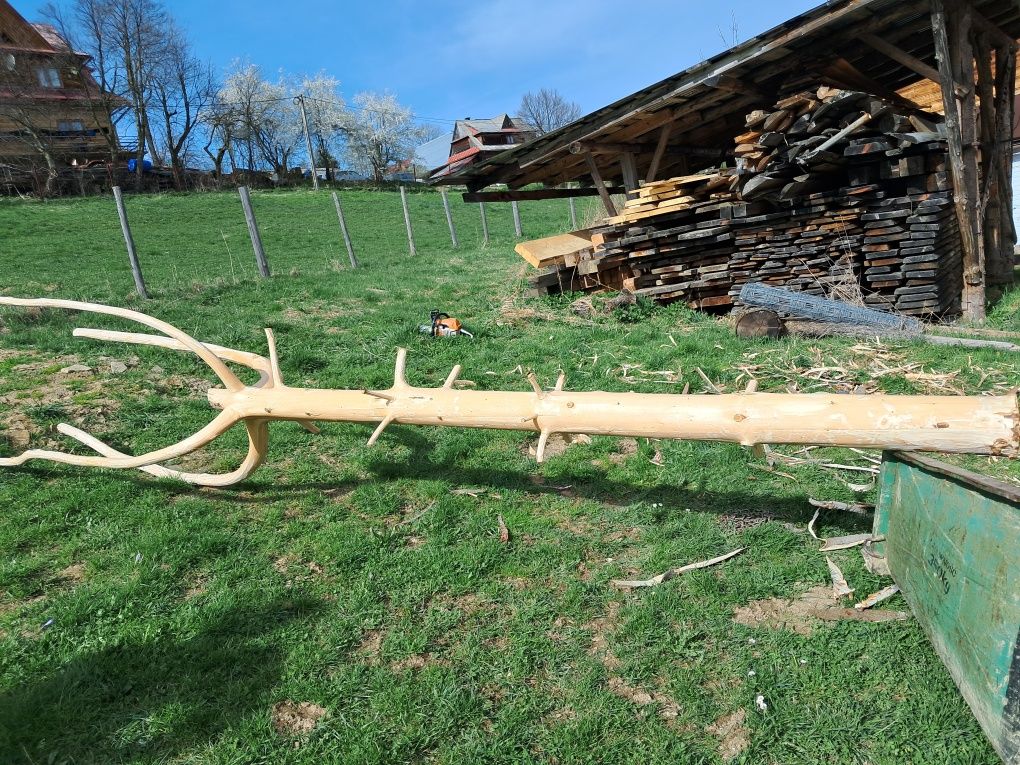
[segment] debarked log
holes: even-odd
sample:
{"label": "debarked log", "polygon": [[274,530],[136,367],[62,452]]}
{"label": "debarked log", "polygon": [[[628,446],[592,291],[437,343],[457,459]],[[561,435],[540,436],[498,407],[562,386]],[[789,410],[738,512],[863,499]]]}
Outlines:
{"label": "debarked log", "polygon": [[[269,357],[201,343],[171,325],[134,311],[95,304],[50,299],[28,300],[0,297],[0,305],[71,309],[128,318],[162,332],[163,336],[92,329],[74,330],[79,337],[192,351],[210,366],[225,387],[209,390],[209,403],[222,411],[209,425],[176,445],[138,456],[126,455],[70,425],[60,425],[60,431],[97,452],[99,456],[33,449],[15,457],[0,458],[0,466],[16,466],[35,459],[82,466],[138,469],[200,485],[225,486],[244,480],[267,457],[269,421],[296,421],[314,432],[315,420],[377,424],[368,444],[373,444],[390,424],[483,428],[538,432],[537,458],[542,461],[549,436],[554,433],[722,441],[751,446],[762,444],[799,444],[1016,456],[1020,417],[1015,396],[933,396],[744,393],[713,395],[658,394],[566,391],[562,373],[553,389],[544,391],[533,374],[529,376],[531,391],[462,390],[454,387],[461,368],[455,367],[439,388],[409,386],[405,377],[406,351],[398,349],[392,387],[381,390],[345,390],[293,388],[283,382],[272,332],[266,329]],[[186,473],[159,464],[204,447],[229,428],[243,422],[249,434],[249,454],[237,471],[221,475]],[[259,382],[245,386],[224,363],[224,359],[259,371]]]}

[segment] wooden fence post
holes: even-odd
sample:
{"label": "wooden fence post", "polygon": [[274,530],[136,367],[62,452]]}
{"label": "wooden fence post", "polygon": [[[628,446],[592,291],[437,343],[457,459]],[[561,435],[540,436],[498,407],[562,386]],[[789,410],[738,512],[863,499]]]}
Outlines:
{"label": "wooden fence post", "polygon": [[248,188],[243,185],[238,188],[258,268],[260,275],[264,278],[269,278],[271,275],[268,262],[265,255],[256,219],[252,207]]}
{"label": "wooden fence post", "polygon": [[451,237],[452,244],[455,249],[459,246],[457,237],[446,191],[445,189],[441,189],[441,194],[443,206]]}
{"label": "wooden fence post", "polygon": [[338,195],[336,191],[332,191],[332,195],[339,221],[339,225],[352,268],[357,268],[358,264],[353,248]]}
{"label": "wooden fence post", "polygon": [[489,234],[485,209],[484,202],[479,202],[483,235],[483,245],[489,245]]}
{"label": "wooden fence post", "polygon": [[572,197],[568,199],[570,213],[570,217],[572,230],[577,230],[578,227],[577,220],[575,203],[575,199]]}
{"label": "wooden fence post", "polygon": [[143,299],[150,299],[147,291],[143,276],[130,229],[120,186],[113,186],[113,192],[119,219],[126,246],[133,278],[138,295]]}
{"label": "wooden fence post", "polygon": [[515,235],[518,239],[522,237],[522,231],[520,214],[518,202],[516,200],[511,202],[513,217]]}
{"label": "wooden fence post", "polygon": [[406,191],[404,186],[400,186],[400,194],[409,245],[410,254],[414,257],[417,253],[414,241],[411,219],[409,213],[406,195]]}

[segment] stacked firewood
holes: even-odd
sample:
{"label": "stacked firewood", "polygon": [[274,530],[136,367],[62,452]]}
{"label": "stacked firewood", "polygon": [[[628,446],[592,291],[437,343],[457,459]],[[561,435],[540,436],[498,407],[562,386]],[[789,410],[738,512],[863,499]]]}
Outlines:
{"label": "stacked firewood", "polygon": [[867,304],[918,315],[951,313],[957,309],[962,272],[959,237],[947,171],[946,146],[938,117],[908,111],[862,93],[824,87],[783,98],[773,111],[756,111],[747,116],[745,132],[735,137],[734,166],[646,184],[632,194],[619,214],[591,231],[591,244],[531,280],[539,291],[626,289],[662,302],[683,301],[700,309],[735,305],[742,284],[752,280],[827,295],[836,284],[856,283]]}

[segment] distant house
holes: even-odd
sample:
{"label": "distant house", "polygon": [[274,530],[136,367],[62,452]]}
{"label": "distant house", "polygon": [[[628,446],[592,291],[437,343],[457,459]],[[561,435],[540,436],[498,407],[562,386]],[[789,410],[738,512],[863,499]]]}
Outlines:
{"label": "distant house", "polygon": [[[423,164],[435,168],[430,175],[431,180],[456,172],[474,163],[535,137],[535,131],[518,119],[505,114],[489,119],[477,119],[467,118],[456,122],[451,136],[438,138],[420,147],[417,153]],[[435,166],[430,163],[437,160],[440,147],[446,144],[448,152]]]}
{"label": "distant house", "polygon": [[119,146],[109,112],[110,105],[120,106],[124,103],[118,98],[102,93],[89,67],[89,56],[72,50],[52,26],[28,23],[6,0],[0,0],[0,164],[19,165],[19,160],[53,163],[51,170],[110,156]]}

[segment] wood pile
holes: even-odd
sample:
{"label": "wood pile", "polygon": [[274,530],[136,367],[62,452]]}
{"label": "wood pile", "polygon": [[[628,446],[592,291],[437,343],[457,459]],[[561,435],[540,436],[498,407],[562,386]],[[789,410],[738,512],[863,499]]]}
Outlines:
{"label": "wood pile", "polygon": [[664,302],[683,301],[696,308],[726,308],[736,304],[741,285],[752,280],[823,295],[855,287],[867,305],[918,315],[951,313],[958,310],[962,281],[961,248],[948,174],[946,148],[939,117],[911,112],[863,93],[822,87],[783,98],[772,112],[756,111],[747,116],[745,132],[735,137],[734,166],[645,184],[630,196],[620,213],[590,231],[591,246],[580,246],[531,280],[538,291],[623,289]]}

